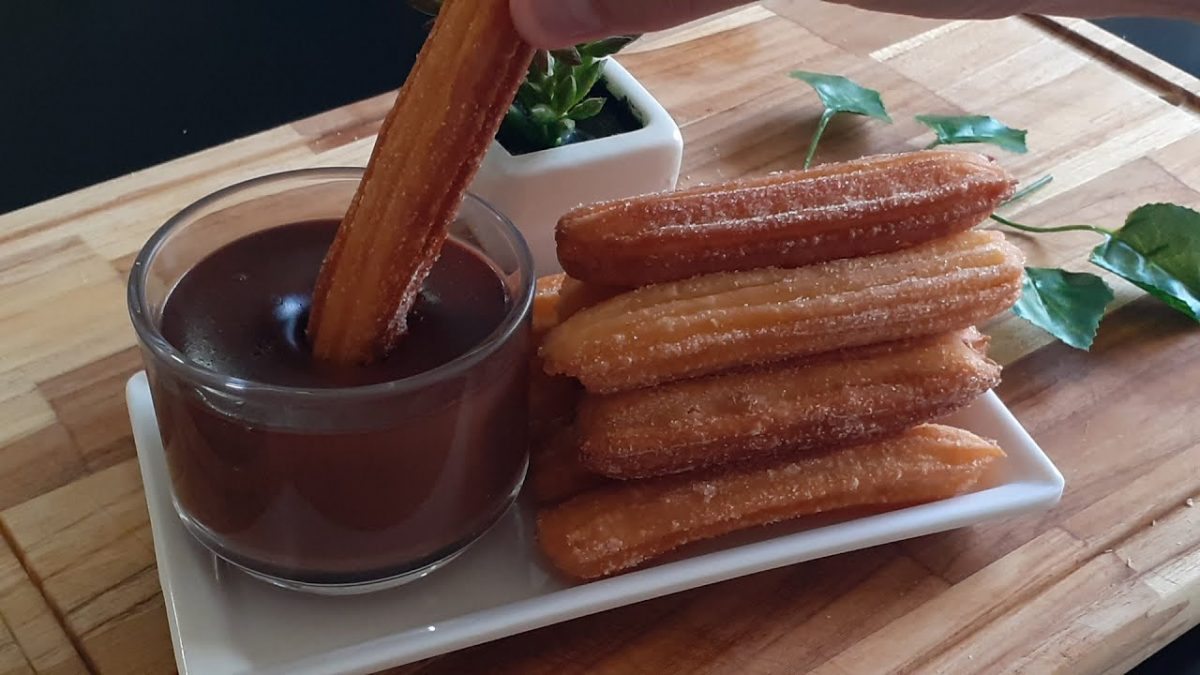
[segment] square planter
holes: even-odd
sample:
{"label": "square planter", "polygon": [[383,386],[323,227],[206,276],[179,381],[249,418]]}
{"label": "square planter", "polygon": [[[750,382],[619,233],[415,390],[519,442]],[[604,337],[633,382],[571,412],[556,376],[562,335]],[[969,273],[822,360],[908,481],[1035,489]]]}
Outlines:
{"label": "square planter", "polygon": [[614,59],[609,58],[602,78],[616,99],[628,102],[633,114],[643,123],[642,128],[610,136],[520,155],[512,155],[497,142],[493,142],[471,187],[471,191],[508,216],[524,235],[533,253],[537,275],[561,272],[555,251],[554,232],[558,217],[577,205],[671,189],[676,186],[682,158],[682,139],[678,126],[659,102],[625,69]]}

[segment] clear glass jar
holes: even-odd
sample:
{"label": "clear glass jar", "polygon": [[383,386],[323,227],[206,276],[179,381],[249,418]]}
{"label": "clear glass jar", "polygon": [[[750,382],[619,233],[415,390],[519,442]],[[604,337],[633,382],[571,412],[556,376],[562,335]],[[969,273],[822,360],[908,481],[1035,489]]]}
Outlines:
{"label": "clear glass jar", "polygon": [[209,254],[238,239],[285,224],[342,217],[362,175],[362,169],[326,168],[288,172],[251,180],[205,197],[170,219],[144,246],[131,273],[128,291],[129,308],[142,350],[167,460],[176,510],[190,532],[217,555],[261,578],[285,587],[324,593],[353,593],[391,586],[422,576],[459,554],[503,515],[519,491],[527,465],[527,386],[533,277],[531,256],[519,232],[504,217],[473,196],[465,200],[451,229],[451,238],[480,255],[494,270],[507,291],[509,304],[501,324],[480,344],[442,365],[403,379],[347,388],[300,388],[238,379],[191,360],[163,337],[163,308],[182,277]]}

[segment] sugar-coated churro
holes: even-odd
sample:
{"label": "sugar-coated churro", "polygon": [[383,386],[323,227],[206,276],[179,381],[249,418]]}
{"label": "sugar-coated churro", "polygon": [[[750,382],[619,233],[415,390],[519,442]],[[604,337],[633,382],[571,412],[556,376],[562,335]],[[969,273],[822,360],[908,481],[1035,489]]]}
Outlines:
{"label": "sugar-coated churro", "polygon": [[439,252],[464,193],[526,73],[533,51],[518,35],[512,23],[507,0],[445,0],[432,31],[380,131],[367,169],[323,265],[315,289],[309,328],[316,357],[342,363],[365,363],[385,356],[405,331],[407,314]]}
{"label": "sugar-coated churro", "polygon": [[536,443],[546,437],[549,432],[561,424],[573,421],[576,413],[576,408],[582,389],[578,381],[571,378],[546,374],[540,359],[535,356],[531,359],[529,379],[529,419],[530,437]]}
{"label": "sugar-coated churro", "polygon": [[571,276],[591,282],[620,286],[639,286],[714,272],[771,267],[795,267],[825,261],[891,251],[965,230],[983,221],[1012,191],[1016,181],[997,163],[982,154],[940,149],[893,155],[883,155],[813,168],[583,206],[562,216],[556,232],[559,261]]}
{"label": "sugar-coated churro", "polygon": [[561,425],[542,442],[532,449],[527,483],[536,503],[543,505],[554,504],[611,481],[606,478],[587,470],[579,461],[579,439],[575,428],[570,425]]}
{"label": "sugar-coated churro", "polygon": [[[535,446],[544,442],[555,429],[573,421],[581,389],[579,382],[570,377],[546,374],[542,359],[535,353],[531,356],[529,385],[530,435]],[[569,280],[563,273],[541,277],[537,280],[532,312],[532,324],[534,343],[539,344],[546,333],[562,321],[563,290]]]}
{"label": "sugar-coated churro", "polygon": [[561,290],[563,283],[566,278],[565,273],[540,277],[536,281],[534,298],[532,308],[532,333],[536,342],[550,330],[560,323]]}
{"label": "sugar-coated churro", "polygon": [[579,311],[614,297],[630,289],[610,287],[583,282],[562,273],[540,277],[537,281],[535,298],[533,308],[533,335],[539,339],[548,331]]}
{"label": "sugar-coated churro", "polygon": [[969,231],[888,254],[834,261],[795,269],[767,269],[714,274],[639,288],[579,312],[548,333],[540,350],[549,373],[576,376],[592,392],[611,392],[706,375],[733,368],[965,328],[981,322],[1011,306],[1020,295],[1024,256],[997,231]]}
{"label": "sugar-coated churro", "polygon": [[922,425],[895,436],[835,451],[752,466],[741,466],[643,481],[616,482],[579,495],[541,513],[537,521],[540,546],[554,566],[571,577],[590,579],[621,572],[692,542],[759,525],[851,507],[898,507],[952,497],[975,486],[988,466],[1004,454],[996,444],[959,429],[938,425]]}
{"label": "sugar-coated churro", "polygon": [[564,321],[580,311],[621,294],[629,290],[628,288],[608,286],[584,282],[569,276],[564,276],[560,287],[559,320]]}
{"label": "sugar-coated churro", "polygon": [[794,363],[788,362],[607,395],[586,394],[579,407],[577,421],[582,464],[598,473],[624,479],[663,475],[801,450],[841,446],[892,433],[957,410],[1000,382],[1000,366],[985,356],[986,339],[973,328],[923,338],[847,350]]}

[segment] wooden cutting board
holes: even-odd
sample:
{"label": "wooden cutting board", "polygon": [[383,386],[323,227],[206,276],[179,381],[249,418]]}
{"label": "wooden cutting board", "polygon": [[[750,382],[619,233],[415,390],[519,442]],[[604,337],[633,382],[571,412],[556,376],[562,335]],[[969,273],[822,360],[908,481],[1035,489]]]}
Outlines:
{"label": "wooden cutting board", "polygon": [[[755,575],[563,624],[402,668],[403,673],[750,672],[754,673],[930,671],[1116,672],[1127,669],[1200,620],[1200,509],[1190,506],[1200,494],[1200,328],[1118,282],[1118,300],[1091,354],[1071,350],[1009,316],[989,325],[994,355],[1007,366],[1000,395],[1063,470],[1069,484],[1061,505],[1053,510]],[[141,365],[125,313],[123,286],[133,255],[152,231],[180,207],[218,188],[264,173],[307,166],[363,164],[391,96],[385,94],[0,217],[0,526],[0,673],[159,673],[175,667],[121,386]],[[801,0],[752,6],[643,40],[620,59],[660,98],[682,126],[686,144],[683,184],[798,167],[819,111],[813,92],[784,74],[794,68],[844,74],[883,93],[896,124],[856,119],[835,120],[818,156],[821,161],[920,147],[930,138],[911,118],[918,113],[986,113],[1030,131],[1030,155],[996,154],[1022,179],[1053,173],[1056,181],[1017,208],[1014,216],[1032,224],[1092,223],[1115,227],[1133,206],[1156,200],[1200,205],[1200,82],[1082,22],[1022,18],[989,23],[943,22],[884,16]],[[1094,236],[1076,233],[1035,238],[1015,237],[1034,264],[1082,269]]]}

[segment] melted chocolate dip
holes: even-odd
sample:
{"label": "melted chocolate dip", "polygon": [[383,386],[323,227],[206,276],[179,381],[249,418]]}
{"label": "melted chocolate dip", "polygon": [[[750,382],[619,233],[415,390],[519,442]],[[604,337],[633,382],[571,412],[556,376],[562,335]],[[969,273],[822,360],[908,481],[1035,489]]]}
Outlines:
{"label": "melted chocolate dip", "polygon": [[[228,400],[188,385],[165,371],[151,373],[175,496],[193,532],[227,559],[266,574],[309,583],[352,583],[403,574],[444,558],[482,533],[504,512],[523,475],[526,461],[526,395],[529,340],[527,324],[499,348],[451,376],[417,388],[315,401]],[[180,281],[165,303],[161,328],[164,337],[193,363],[221,374],[263,384],[342,393],[335,390],[394,382],[432,371],[478,348],[499,330],[513,302],[497,270],[478,253],[453,239],[447,242],[409,318],[409,331],[390,358],[369,366],[342,366],[313,359],[305,335],[312,288],[338,222],[326,220],[296,223],[265,230],[223,246],[196,265]]]}

